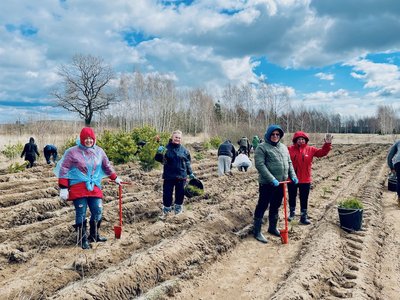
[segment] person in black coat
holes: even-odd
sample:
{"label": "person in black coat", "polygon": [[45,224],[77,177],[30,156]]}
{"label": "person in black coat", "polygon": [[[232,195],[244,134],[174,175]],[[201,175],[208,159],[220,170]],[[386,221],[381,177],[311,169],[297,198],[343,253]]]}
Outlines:
{"label": "person in black coat", "polygon": [[[188,175],[190,179],[196,178],[191,167],[191,157],[189,151],[181,144],[182,136],[182,131],[177,130],[172,133],[171,138],[167,146],[159,146],[155,159],[157,161],[163,163],[163,199],[162,220],[174,209],[175,214],[179,214],[183,212],[184,189]],[[173,201],[173,193],[175,189],[175,201]],[[173,203],[175,207],[172,207]]]}
{"label": "person in black coat", "polygon": [[250,152],[251,146],[249,141],[247,137],[245,136],[243,136],[238,142],[239,148],[238,152],[246,154],[248,156],[250,156]]}
{"label": "person in black coat", "polygon": [[45,146],[43,150],[45,159],[48,165],[49,164],[51,163],[51,158],[53,158],[53,162],[56,163],[57,161],[57,157],[58,155],[56,146],[49,144]]}
{"label": "person in black coat", "polygon": [[33,137],[30,137],[29,141],[30,142],[25,144],[23,151],[21,154],[21,159],[25,154],[25,160],[29,162],[27,166],[27,168],[32,168],[36,159],[36,155],[39,156],[40,156],[39,152],[38,151],[37,146]]}

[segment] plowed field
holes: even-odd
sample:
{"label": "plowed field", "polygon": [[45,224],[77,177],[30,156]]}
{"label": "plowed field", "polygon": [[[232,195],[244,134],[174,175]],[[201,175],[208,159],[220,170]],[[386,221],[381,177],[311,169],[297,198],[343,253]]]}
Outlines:
{"label": "plowed field", "polygon": [[[20,173],[0,175],[0,299],[132,299],[138,297],[145,299],[312,299],[352,298],[357,299],[399,299],[400,290],[400,211],[396,203],[397,195],[387,190],[387,175],[386,156],[390,144],[362,144],[356,145],[335,145],[328,157],[313,160],[314,181],[309,201],[309,212],[312,224],[308,226],[291,223],[288,244],[282,244],[280,239],[267,234],[265,225],[262,230],[270,243],[262,245],[252,237],[252,216],[258,196],[257,172],[253,167],[245,174],[235,170],[232,176],[217,177],[216,152],[209,152],[203,160],[193,162],[193,169],[205,186],[205,195],[185,200],[184,214],[170,216],[164,221],[159,219],[162,195],[161,169],[145,173],[135,164],[117,166],[117,173],[125,180],[134,182],[132,186],[123,186],[123,230],[121,239],[115,239],[113,229],[118,220],[118,190],[116,185],[104,181],[104,219],[102,232],[109,240],[105,243],[92,244],[92,249],[84,251],[75,245],[74,210],[72,205],[59,200],[56,180],[50,167],[43,164]],[[337,202],[349,196],[359,197],[365,206],[362,231],[348,233],[339,228]],[[278,226],[283,228],[283,211]]]}

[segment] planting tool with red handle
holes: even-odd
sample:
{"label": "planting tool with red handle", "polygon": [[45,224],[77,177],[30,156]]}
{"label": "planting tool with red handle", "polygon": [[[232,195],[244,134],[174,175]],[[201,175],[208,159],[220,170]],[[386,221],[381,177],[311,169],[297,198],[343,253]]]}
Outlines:
{"label": "planting tool with red handle", "polygon": [[125,184],[131,184],[127,182],[121,182],[121,183],[119,186],[119,193],[118,191],[119,197],[119,225],[115,225],[114,228],[115,237],[116,239],[120,239],[122,232],[122,185]]}
{"label": "planting tool with red handle", "polygon": [[281,239],[283,244],[288,244],[289,239],[288,234],[288,223],[287,206],[286,187],[287,183],[289,183],[292,181],[283,181],[279,183],[282,184],[283,191],[284,205],[284,212],[285,228],[280,230]]}

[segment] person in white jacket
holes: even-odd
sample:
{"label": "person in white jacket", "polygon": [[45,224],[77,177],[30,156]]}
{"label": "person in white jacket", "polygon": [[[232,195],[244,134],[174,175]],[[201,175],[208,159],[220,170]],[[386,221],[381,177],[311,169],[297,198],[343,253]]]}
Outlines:
{"label": "person in white jacket", "polygon": [[243,153],[240,153],[232,164],[233,167],[237,167],[239,171],[243,171],[247,172],[248,168],[249,168],[252,166],[252,162],[251,161],[247,155]]}

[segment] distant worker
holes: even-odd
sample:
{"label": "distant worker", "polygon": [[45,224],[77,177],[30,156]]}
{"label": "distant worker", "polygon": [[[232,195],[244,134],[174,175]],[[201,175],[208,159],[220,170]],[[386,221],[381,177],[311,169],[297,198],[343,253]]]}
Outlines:
{"label": "distant worker", "polygon": [[248,156],[244,153],[240,153],[232,164],[233,167],[237,167],[239,171],[244,172],[242,171],[247,172],[248,168],[252,167],[252,163]]}
{"label": "distant worker", "polygon": [[226,174],[231,174],[231,165],[235,160],[236,155],[236,151],[230,140],[227,140],[221,144],[220,145],[218,149],[218,176],[222,176]]}
{"label": "distant worker", "polygon": [[297,131],[292,138],[293,145],[288,147],[295,172],[298,179],[298,184],[290,183],[288,185],[289,201],[289,206],[290,212],[288,220],[290,221],[294,219],[295,215],[297,193],[299,190],[300,206],[300,223],[304,225],[308,225],[312,222],[309,221],[307,212],[308,206],[308,199],[311,187],[312,177],[311,175],[313,158],[326,156],[330,151],[332,147],[331,145],[333,137],[331,134],[327,133],[325,137],[323,146],[320,148],[308,145],[309,139],[308,135],[302,131]]}
{"label": "distant worker", "polygon": [[250,154],[250,144],[248,138],[245,136],[243,136],[238,142],[239,148],[238,153],[245,153],[248,157]]}
{"label": "distant worker", "polygon": [[397,140],[391,147],[388,154],[387,159],[387,163],[392,173],[392,174],[396,174],[397,178],[397,185],[396,189],[398,198],[397,199],[397,203],[400,208],[400,140]]}
{"label": "distant worker", "polygon": [[257,136],[259,135],[255,135],[252,140],[252,147],[254,152],[257,147],[261,142],[259,137]]}
{"label": "distant worker", "polygon": [[53,144],[49,144],[45,146],[43,150],[45,159],[47,164],[49,164],[51,163],[51,159],[52,157],[54,164],[55,162],[56,164],[58,155],[56,146],[52,145]]}
{"label": "distant worker", "polygon": [[21,159],[25,154],[25,160],[29,162],[28,163],[27,168],[30,168],[34,166],[34,163],[36,159],[36,155],[39,156],[40,156],[39,152],[38,151],[37,146],[33,137],[30,137],[29,142],[30,143],[26,143],[23,150],[21,154]]}

